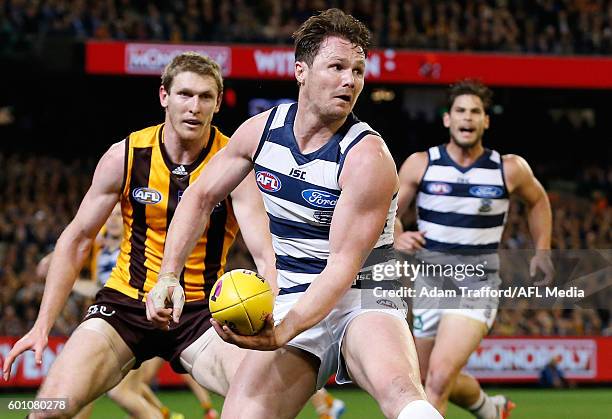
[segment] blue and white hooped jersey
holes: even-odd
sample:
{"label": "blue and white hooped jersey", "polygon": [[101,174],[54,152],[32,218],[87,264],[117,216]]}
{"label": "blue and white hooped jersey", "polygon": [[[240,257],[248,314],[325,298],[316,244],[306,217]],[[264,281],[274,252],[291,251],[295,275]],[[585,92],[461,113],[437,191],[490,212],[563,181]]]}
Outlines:
{"label": "blue and white hooped jersey", "polygon": [[[352,114],[328,142],[316,151],[306,154],[300,152],[293,132],[297,103],[280,105],[273,109],[268,119],[254,158],[254,167],[257,184],[261,192],[269,220],[278,273],[278,284],[282,294],[305,291],[308,286],[325,267],[329,256],[329,235],[333,212],[341,193],[339,179],[345,159],[352,147],[368,134],[378,135],[368,124],[361,122]],[[394,220],[397,207],[397,195],[390,204],[387,220],[376,247],[392,246]]]}
{"label": "blue and white hooped jersey", "polygon": [[444,144],[428,150],[429,163],[419,186],[416,203],[417,207],[417,223],[419,231],[425,231],[426,249],[433,251],[474,250],[492,250],[498,248],[506,221],[509,205],[509,198],[503,174],[503,167],[500,154],[496,151],[485,149],[484,153],[471,166],[464,168],[456,164],[448,154]]}
{"label": "blue and white hooped jersey", "polygon": [[100,286],[104,286],[108,280],[112,271],[116,265],[117,261],[120,251],[119,245],[115,250],[110,250],[106,247],[102,247],[102,248],[97,255],[97,271],[96,275],[97,281]]}

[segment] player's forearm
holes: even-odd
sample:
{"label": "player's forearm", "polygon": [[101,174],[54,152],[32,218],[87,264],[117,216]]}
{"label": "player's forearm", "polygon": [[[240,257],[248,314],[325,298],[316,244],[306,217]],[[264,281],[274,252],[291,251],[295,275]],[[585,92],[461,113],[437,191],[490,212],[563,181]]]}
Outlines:
{"label": "player's forearm", "polygon": [[348,291],[359,269],[352,266],[347,267],[345,264],[336,264],[328,262],[327,267],[311,284],[308,289],[288,313],[280,324],[278,334],[282,337],[285,342],[317,324],[327,316],[335,306],[341,297]]}
{"label": "player's forearm", "polygon": [[397,218],[396,216],[394,223],[394,241],[397,241],[399,237],[403,232],[404,231],[402,223],[398,216]]}
{"label": "player's forearm", "polygon": [[176,210],[168,230],[164,248],[164,253],[160,273],[166,273],[171,272],[177,275],[182,271],[188,256],[195,246],[198,239],[204,232],[214,205],[210,200],[204,199],[199,195],[188,189],[184,194]]}
{"label": "player's forearm", "polygon": [[58,316],[64,307],[70,293],[79,274],[81,268],[90,251],[92,240],[85,238],[75,239],[70,236],[70,231],[66,231],[60,238],[54,251],[45,284],[44,293],[36,323],[40,327],[48,334],[52,328]]}
{"label": "player's forearm", "polygon": [[276,269],[275,265],[276,261],[274,252],[268,227],[268,219],[264,212],[257,214],[250,213],[246,215],[242,212],[243,208],[234,206],[237,216],[241,215],[238,221],[241,226],[242,235],[246,245],[255,263],[258,273],[266,279],[276,293],[277,289],[276,282]]}
{"label": "player's forearm", "polygon": [[552,214],[550,204],[546,194],[543,194],[532,206],[528,208],[528,222],[530,231],[535,248],[539,250],[549,250],[551,247],[552,221]]}
{"label": "player's forearm", "polygon": [[277,273],[275,265],[275,260],[273,252],[271,255],[265,254],[261,254],[257,256],[253,255],[253,258],[257,268],[258,273],[264,277],[273,290],[276,295],[278,291],[278,288],[276,279]]}

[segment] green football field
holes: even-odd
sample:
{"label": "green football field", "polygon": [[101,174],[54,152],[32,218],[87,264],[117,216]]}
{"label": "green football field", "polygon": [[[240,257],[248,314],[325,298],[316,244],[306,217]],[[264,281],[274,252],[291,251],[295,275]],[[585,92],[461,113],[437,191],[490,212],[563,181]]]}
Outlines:
{"label": "green football field", "polygon": [[[612,418],[612,388],[590,388],[566,390],[545,390],[534,388],[518,388],[496,389],[490,388],[486,390],[491,394],[504,393],[518,404],[511,417],[513,419],[527,418],[532,419],[595,419]],[[347,405],[347,410],[342,419],[372,419],[383,418],[374,401],[363,391],[353,388],[345,389],[330,389],[331,393],[345,401]],[[186,391],[163,391],[158,393],[161,400],[173,410],[183,413],[186,419],[202,417],[201,411],[194,396]],[[96,402],[92,418],[96,419],[127,418],[127,414],[122,411],[106,396]],[[0,394],[3,405],[0,409],[0,419],[24,418],[24,412],[10,412],[6,410],[6,400],[13,398],[22,400],[30,396],[26,394],[11,395],[7,394]],[[467,419],[473,417],[452,406],[446,418]],[[309,404],[297,418],[303,419],[316,418],[314,410]],[[216,408],[220,410],[222,403],[222,398],[215,397],[213,402]]]}

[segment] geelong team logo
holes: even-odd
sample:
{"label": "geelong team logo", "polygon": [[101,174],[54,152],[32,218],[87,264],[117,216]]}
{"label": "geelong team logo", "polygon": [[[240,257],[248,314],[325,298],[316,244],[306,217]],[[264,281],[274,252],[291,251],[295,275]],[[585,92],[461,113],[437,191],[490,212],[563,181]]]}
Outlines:
{"label": "geelong team logo", "polygon": [[314,219],[322,224],[330,225],[332,220],[333,212],[334,211],[314,211],[313,216]]}
{"label": "geelong team logo", "polygon": [[256,181],[259,187],[263,190],[269,192],[275,192],[281,189],[281,182],[279,178],[275,175],[269,172],[265,171],[256,172]]}
{"label": "geelong team logo", "polygon": [[453,191],[452,190],[452,186],[446,183],[440,182],[432,182],[434,183],[429,183],[426,188],[429,193],[439,195],[444,195],[448,194]]}
{"label": "geelong team logo", "polygon": [[314,189],[309,189],[302,191],[302,198],[313,206],[320,208],[328,209],[332,209],[335,207],[339,197],[333,194],[327,192]]}
{"label": "geelong team logo", "polygon": [[503,189],[499,187],[495,186],[474,186],[469,189],[469,193],[474,196],[482,198],[497,198],[503,195]]}
{"label": "geelong team logo", "polygon": [[162,196],[161,193],[154,189],[145,187],[140,187],[133,190],[132,195],[135,200],[140,203],[145,205],[156,204],[162,200]]}

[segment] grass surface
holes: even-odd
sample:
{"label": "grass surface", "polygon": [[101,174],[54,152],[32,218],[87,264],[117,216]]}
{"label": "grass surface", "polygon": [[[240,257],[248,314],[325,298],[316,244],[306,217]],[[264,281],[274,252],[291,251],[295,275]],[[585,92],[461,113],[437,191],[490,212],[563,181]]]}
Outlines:
{"label": "grass surface", "polygon": [[[532,419],[589,419],[612,418],[612,388],[592,388],[565,390],[545,390],[534,388],[520,388],[494,389],[487,389],[489,394],[503,393],[516,402],[517,407],[513,412],[511,419],[527,418]],[[341,419],[374,419],[383,418],[376,404],[371,397],[359,389],[351,388],[331,389],[333,395],[342,399],[347,403],[347,410]],[[203,417],[195,397],[187,391],[162,391],[157,394],[162,401],[174,411],[183,413],[186,419]],[[93,412],[92,419],[98,419],[127,418],[127,414],[122,411],[106,396],[97,401]],[[27,394],[0,394],[1,405],[0,410],[0,418],[4,419],[21,418],[25,417],[25,412],[10,412],[6,410],[7,400],[16,399],[21,400],[32,396]],[[467,419],[473,417],[467,413],[451,405],[447,417],[451,419]],[[302,419],[313,419],[317,417],[310,403],[297,418]],[[214,397],[213,402],[216,408],[220,410],[222,403],[222,398]]]}

